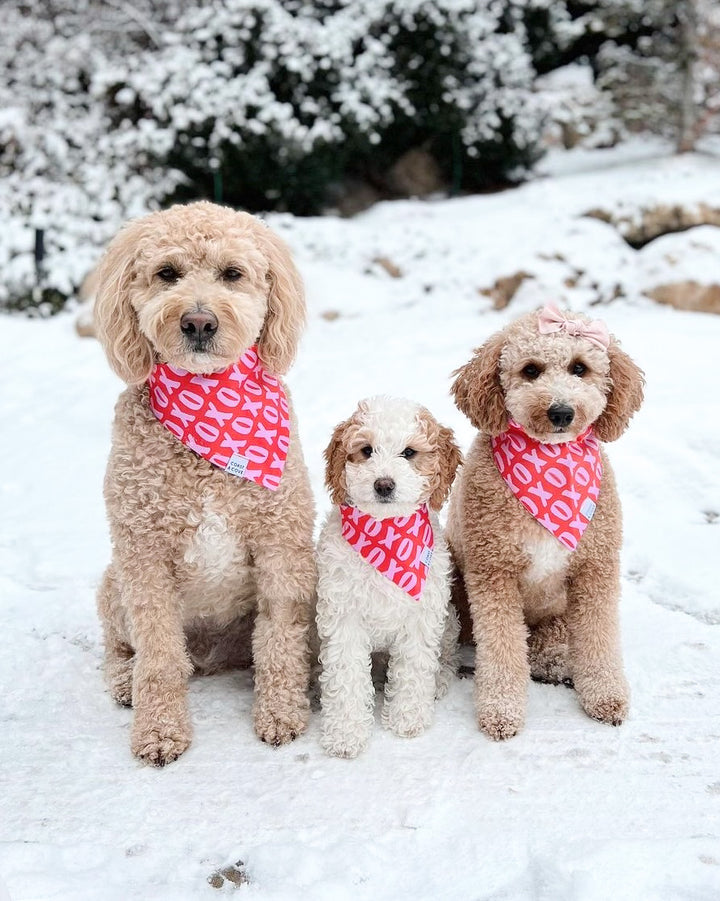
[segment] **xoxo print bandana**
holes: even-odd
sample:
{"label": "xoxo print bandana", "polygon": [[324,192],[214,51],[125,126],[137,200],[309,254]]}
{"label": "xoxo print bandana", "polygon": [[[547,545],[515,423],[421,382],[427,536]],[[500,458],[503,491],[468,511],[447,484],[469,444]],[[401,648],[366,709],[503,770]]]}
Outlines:
{"label": "xoxo print bandana", "polygon": [[398,517],[378,520],[349,505],[340,505],[342,536],[366,561],[415,600],[419,600],[425,583],[434,545],[434,536],[427,506],[423,505],[409,517]]}
{"label": "xoxo print bandana", "polygon": [[278,488],[285,464],[289,445],[289,410],[284,390],[277,378],[266,373],[259,359],[255,346],[245,351],[240,360],[222,371],[205,375],[194,374],[163,364],[156,364],[148,380],[150,404],[154,414],[183,444],[214,465],[233,475],[245,478],[271,490]]}
{"label": "xoxo print bandana", "polygon": [[508,430],[490,440],[495,462],[502,477],[516,497],[541,525],[549,531],[568,549],[575,550],[594,513],[602,479],[602,466],[598,442],[590,428],[573,441],[558,444],[542,443],[528,436],[518,424],[511,420]]}

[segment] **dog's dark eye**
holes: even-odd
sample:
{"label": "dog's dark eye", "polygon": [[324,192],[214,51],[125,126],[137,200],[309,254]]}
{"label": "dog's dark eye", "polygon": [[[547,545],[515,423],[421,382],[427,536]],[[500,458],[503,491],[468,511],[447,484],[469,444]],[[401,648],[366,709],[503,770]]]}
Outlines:
{"label": "dog's dark eye", "polygon": [[417,451],[411,447],[407,447],[402,451],[401,456],[406,459],[410,459],[416,455]]}
{"label": "dog's dark eye", "polygon": [[576,361],[571,364],[569,369],[570,373],[575,376],[581,377],[585,375],[587,371],[587,366],[580,361]]}
{"label": "dog's dark eye", "polygon": [[541,368],[535,364],[531,363],[523,367],[521,373],[526,379],[531,381],[537,379],[541,374]]}
{"label": "dog's dark eye", "polygon": [[174,266],[170,265],[165,265],[158,270],[156,274],[158,278],[164,282],[169,283],[174,283],[180,278],[180,274]]}
{"label": "dog's dark eye", "polygon": [[373,453],[373,449],[371,446],[367,445],[361,448],[361,453],[367,458],[371,457],[372,453]]}
{"label": "dog's dark eye", "polygon": [[221,272],[221,280],[228,282],[236,282],[243,278],[244,273],[236,267],[228,267]]}

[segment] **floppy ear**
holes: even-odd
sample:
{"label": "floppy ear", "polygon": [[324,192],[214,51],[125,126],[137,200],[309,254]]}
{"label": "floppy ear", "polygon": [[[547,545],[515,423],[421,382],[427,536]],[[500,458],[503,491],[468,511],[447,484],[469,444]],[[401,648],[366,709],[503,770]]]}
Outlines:
{"label": "floppy ear", "polygon": [[98,337],[102,344],[111,367],[118,376],[130,385],[143,383],[149,377],[154,361],[152,345],[140,332],[136,314],[130,302],[129,293],[135,273],[136,250],[144,229],[143,219],[126,225],[111,242],[108,246],[98,268],[98,286],[93,316]]}
{"label": "floppy ear", "polygon": [[604,411],[593,425],[593,429],[599,440],[606,442],[614,441],[620,437],[627,427],[631,418],[640,407],[643,400],[644,373],[619,346],[613,337],[608,351],[610,359],[610,370],[609,375],[611,386]]}
{"label": "floppy ear", "polygon": [[325,479],[325,484],[330,493],[332,504],[339,505],[345,503],[347,490],[345,475],[345,464],[348,457],[343,439],[347,429],[352,421],[348,419],[338,424],[335,429],[328,445],[324,452],[326,462]]}
{"label": "floppy ear", "polygon": [[470,420],[476,428],[491,435],[496,435],[506,430],[508,421],[504,396],[499,375],[500,357],[504,344],[504,335],[500,332],[488,339],[481,347],[476,349],[473,358],[464,366],[452,373],[456,378],[451,389],[457,406]]}
{"label": "floppy ear", "polygon": [[439,511],[447,498],[458,468],[462,461],[462,455],[455,441],[453,432],[450,428],[439,426],[437,439],[438,459],[438,468],[433,480],[433,490],[429,499],[429,505],[434,511]]}
{"label": "floppy ear", "polygon": [[264,365],[274,374],[283,375],[288,371],[295,357],[301,333],[305,323],[306,311],[303,283],[286,244],[268,228],[260,226],[260,242],[269,264],[268,279],[270,286],[268,298],[268,310],[258,343],[258,353]]}

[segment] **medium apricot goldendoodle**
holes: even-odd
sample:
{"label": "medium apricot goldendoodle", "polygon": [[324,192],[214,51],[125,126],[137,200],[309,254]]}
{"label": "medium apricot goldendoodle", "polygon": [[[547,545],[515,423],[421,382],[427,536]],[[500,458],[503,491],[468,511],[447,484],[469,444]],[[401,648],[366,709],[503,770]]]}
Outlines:
{"label": "medium apricot goldendoodle", "polygon": [[628,713],[629,689],[623,672],[618,617],[620,586],[621,509],[612,471],[600,443],[618,439],[643,401],[643,374],[600,321],[548,307],[518,319],[486,341],[457,373],[452,389],[457,405],[479,430],[451,495],[447,534],[460,574],[455,593],[466,641],[473,635],[476,645],[475,704],[479,727],[494,740],[514,736],[523,725],[529,677],[554,683],[571,681],[587,714],[603,722],[619,725]]}
{"label": "medium apricot goldendoodle", "polygon": [[118,399],[104,492],[112,540],[112,557],[97,595],[104,633],[106,675],[112,696],[121,704],[134,706],[131,749],[141,759],[160,766],[178,757],[190,744],[191,730],[186,697],[189,675],[255,662],[254,728],[261,740],[277,745],[291,740],[305,728],[308,716],[309,654],[307,636],[316,583],[313,543],[314,502],[289,400],[281,380],[294,358],[305,315],[303,285],[285,244],[256,218],[203,201],[151,214],[129,223],[109,245],[100,267],[94,322],[112,368],[129,386]]}

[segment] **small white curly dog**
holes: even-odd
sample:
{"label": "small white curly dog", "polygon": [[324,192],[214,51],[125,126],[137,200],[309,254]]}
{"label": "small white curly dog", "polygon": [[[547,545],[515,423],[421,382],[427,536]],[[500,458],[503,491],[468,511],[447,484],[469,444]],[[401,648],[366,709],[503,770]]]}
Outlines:
{"label": "small white curly dog", "polygon": [[[322,711],[321,744],[330,755],[353,758],[367,746],[374,720],[374,690],[371,656],[375,651],[389,654],[382,722],[398,736],[419,735],[431,722],[435,698],[444,695],[456,670],[458,620],[450,603],[451,558],[437,517],[462,459],[451,430],[438,424],[426,408],[407,400],[381,396],[362,401],[351,418],[338,425],[326,450],[326,480],[334,505],[322,528],[317,547],[319,575],[317,617],[322,672],[320,678]],[[431,555],[425,548],[434,543]]]}

